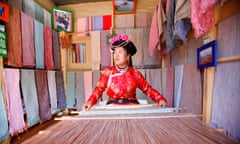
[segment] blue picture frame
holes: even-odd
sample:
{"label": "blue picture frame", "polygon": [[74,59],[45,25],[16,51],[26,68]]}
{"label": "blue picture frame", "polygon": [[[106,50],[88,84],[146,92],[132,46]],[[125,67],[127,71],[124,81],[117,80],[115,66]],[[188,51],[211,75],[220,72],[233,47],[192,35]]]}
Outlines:
{"label": "blue picture frame", "polygon": [[197,49],[197,61],[198,67],[199,69],[203,69],[209,67],[216,66],[217,64],[217,42],[218,41],[214,40],[210,42]]}

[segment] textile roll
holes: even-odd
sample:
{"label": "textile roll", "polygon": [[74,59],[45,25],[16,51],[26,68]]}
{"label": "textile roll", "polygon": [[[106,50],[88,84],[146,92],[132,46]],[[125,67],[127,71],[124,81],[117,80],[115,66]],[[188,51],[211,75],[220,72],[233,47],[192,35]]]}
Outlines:
{"label": "textile roll", "polygon": [[137,49],[137,53],[132,57],[133,65],[142,65],[143,61],[143,29],[127,29],[125,30],[126,34],[130,37],[130,39],[135,45]]}
{"label": "textile roll", "polygon": [[154,51],[153,56],[150,56],[149,49],[149,33],[150,29],[148,28],[144,28],[143,31],[143,40],[142,38],[143,44],[143,64],[146,65],[160,65],[160,63],[158,57],[158,53],[156,51],[158,49],[155,49],[155,52]]}
{"label": "textile roll", "polygon": [[[147,96],[138,88],[136,91],[136,95],[137,99],[147,99]],[[145,69],[138,69],[138,72],[139,70],[144,77],[145,77],[146,73],[145,74]]]}
{"label": "textile roll", "polygon": [[[240,48],[239,50],[240,41],[235,39],[240,37],[240,26],[239,28],[240,22],[240,13],[237,13],[231,17],[219,23],[218,28],[218,34],[217,38],[218,46],[218,56],[219,58],[231,56],[238,55],[240,54]],[[231,33],[228,32],[232,31],[231,32]]]}
{"label": "textile roll", "polygon": [[34,4],[35,10],[35,19],[37,20],[43,24],[44,22],[44,10],[39,4],[35,2]]}
{"label": "textile roll", "polygon": [[56,74],[55,73],[57,72],[53,71],[48,71],[47,74],[48,83],[48,87],[50,99],[51,109],[51,113],[53,114],[58,111],[57,104],[57,97],[56,82],[56,76],[55,76]]}
{"label": "textile roll", "polygon": [[240,91],[240,77],[239,73],[240,69],[240,65],[239,61],[235,61],[237,62],[220,63],[218,64],[215,75],[213,94],[212,112],[211,121],[211,125],[215,127],[216,128],[223,128],[226,134],[232,137],[240,142],[240,128],[239,124],[240,118],[239,112],[240,114],[240,99],[239,95]]}
{"label": "textile roll", "polygon": [[48,72],[44,71],[37,70],[36,72],[35,70],[36,82],[37,90],[39,106],[40,120],[40,122],[44,122],[51,119],[52,115],[51,114],[50,99],[48,90],[47,73]]}
{"label": "textile roll", "polygon": [[102,30],[103,28],[103,17],[101,16],[93,16],[92,19],[92,25],[93,23],[92,27],[93,29],[91,30],[95,31],[98,30]]}
{"label": "textile roll", "polygon": [[53,35],[52,40],[53,48],[53,52],[54,66],[56,70],[60,70],[61,68],[61,61],[60,63],[61,58],[60,53],[59,38],[58,33],[56,31],[52,30],[52,37]]}
{"label": "textile roll", "polygon": [[154,14],[150,13],[137,13],[136,16],[136,28],[149,28],[151,26],[152,16]]}
{"label": "textile roll", "polygon": [[167,100],[167,106],[172,107],[173,107],[174,98],[173,100],[174,94],[174,68],[172,67],[168,67],[167,69],[166,84],[165,97]]}
{"label": "textile roll", "polygon": [[65,108],[66,108],[66,100],[64,88],[63,75],[64,74],[60,71],[56,71],[56,82],[57,88],[56,86],[57,92],[58,108],[61,110]]}
{"label": "textile roll", "polygon": [[55,69],[54,68],[53,54],[52,43],[53,41],[52,40],[53,36],[52,38],[52,32],[51,28],[45,25],[44,26],[44,57],[46,69],[51,70]]}
{"label": "textile roll", "polygon": [[102,69],[111,65],[111,61],[110,48],[110,44],[107,44],[106,41],[106,35],[110,33],[108,30],[105,30],[100,32],[101,34],[101,39],[100,37],[101,43],[100,42],[101,46],[101,52],[100,50],[101,58],[101,69]]}
{"label": "textile roll", "polygon": [[134,28],[135,24],[135,15],[133,14],[129,14],[125,15],[116,15],[115,18],[115,28]]}
{"label": "textile roll", "polygon": [[175,77],[174,82],[174,107],[175,107],[179,108],[181,103],[182,93],[183,77],[184,65],[177,65],[179,66],[175,66],[174,79]]}
{"label": "textile roll", "polygon": [[21,73],[21,84],[22,94],[24,102],[24,104],[26,111],[28,126],[30,127],[38,123],[40,119],[39,114],[39,106],[38,101],[37,90],[35,80],[35,75],[33,70],[23,70],[22,68]]}
{"label": "textile roll", "polygon": [[46,25],[51,28],[52,27],[51,22],[51,13],[49,12],[45,9],[43,9],[44,15],[44,20],[43,24]]}
{"label": "textile roll", "polygon": [[196,64],[188,64],[184,66],[183,81],[182,90],[181,107],[184,107],[186,110],[186,112],[190,112],[194,114],[201,114],[202,112],[202,92],[201,79],[200,70],[198,69]]}
{"label": "textile roll", "polygon": [[21,13],[21,21],[22,39],[22,49],[23,53],[22,54],[22,60],[23,66],[28,67],[34,67],[35,65],[35,58],[34,41],[34,22],[32,18],[32,17],[29,16],[22,12]]}
{"label": "textile roll", "polygon": [[110,15],[107,15],[103,16],[103,30],[110,30],[110,29],[112,26],[112,16]]}
{"label": "textile roll", "polygon": [[9,135],[8,128],[8,122],[6,109],[4,99],[2,93],[2,87],[0,83],[0,122],[1,120],[0,127],[1,127],[0,132],[0,141],[2,141],[6,139]]}
{"label": "textile roll", "polygon": [[5,64],[9,66],[18,67],[22,67],[22,51],[21,34],[21,26],[20,19],[21,21],[20,14],[20,10],[17,9],[17,8],[10,6],[9,9],[9,21],[6,25],[7,41],[7,47],[8,57],[3,60],[5,60]]}
{"label": "textile roll", "polygon": [[44,41],[43,28],[43,24],[36,20],[34,22],[34,39],[35,47],[36,63],[36,68],[39,69],[44,69],[45,65],[44,67]]}
{"label": "textile roll", "polygon": [[92,56],[92,70],[99,70],[100,68],[101,59],[100,55],[101,57],[100,52],[101,46],[100,42],[101,44],[101,38],[100,31],[95,31],[91,32],[91,41],[92,53],[93,51]]}
{"label": "textile roll", "polygon": [[71,71],[68,71],[67,74],[67,85],[66,96],[67,108],[73,108],[75,105],[76,89],[76,77],[75,72]]}
{"label": "textile roll", "polygon": [[81,111],[81,108],[83,104],[85,101],[85,96],[84,81],[84,71],[77,71],[76,74],[76,105],[79,111],[80,109]]}
{"label": "textile roll", "polygon": [[[150,85],[160,93],[162,94],[162,82],[161,73],[161,69],[146,69],[146,79]],[[149,103],[155,103],[149,98],[148,96]]]}
{"label": "textile roll", "polygon": [[12,136],[13,135],[16,133],[17,133],[25,128],[24,115],[21,97],[20,89],[19,85],[20,81],[20,77],[19,70],[17,69],[7,69],[9,68],[5,69],[4,68],[5,84],[6,100],[7,104],[7,108],[9,127],[9,132]]}
{"label": "textile roll", "polygon": [[[23,12],[30,16],[34,19],[35,17],[35,6],[34,5],[35,1],[31,0],[23,0],[22,2]],[[15,0],[11,0],[14,1],[15,3]]]}
{"label": "textile roll", "polygon": [[92,71],[84,71],[84,82],[85,96],[85,100],[88,100],[89,96],[91,95],[93,90],[92,87],[92,81],[93,83],[92,76]]}

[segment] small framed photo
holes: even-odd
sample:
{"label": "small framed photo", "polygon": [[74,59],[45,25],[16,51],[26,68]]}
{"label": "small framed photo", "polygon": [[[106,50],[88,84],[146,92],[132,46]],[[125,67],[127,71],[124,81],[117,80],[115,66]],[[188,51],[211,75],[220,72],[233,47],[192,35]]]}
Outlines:
{"label": "small framed photo", "polygon": [[0,2],[0,20],[6,22],[10,21],[9,20],[9,6],[6,4],[2,2]]}
{"label": "small framed photo", "polygon": [[124,14],[135,14],[136,12],[136,0],[112,0],[112,2],[114,13],[115,15]]}
{"label": "small framed photo", "polygon": [[208,43],[197,49],[197,58],[198,68],[201,69],[213,66],[216,66],[217,64],[217,41],[215,40],[213,41],[212,41]]}
{"label": "small framed photo", "polygon": [[52,28],[57,31],[73,32],[74,26],[73,28],[74,24],[73,12],[69,10],[64,10],[59,8],[53,7],[52,8]]}

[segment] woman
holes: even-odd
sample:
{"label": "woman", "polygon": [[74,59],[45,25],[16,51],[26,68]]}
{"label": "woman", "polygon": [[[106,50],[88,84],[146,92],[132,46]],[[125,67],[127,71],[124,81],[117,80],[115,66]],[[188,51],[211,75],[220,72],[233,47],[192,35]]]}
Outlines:
{"label": "woman", "polygon": [[105,69],[101,75],[96,87],[87,102],[82,106],[82,110],[89,110],[93,105],[97,103],[98,99],[101,97],[104,90],[107,89],[107,95],[109,96],[109,100],[106,104],[139,104],[136,97],[136,89],[139,88],[148,96],[154,101],[158,103],[160,107],[166,107],[166,100],[158,91],[151,87],[151,86],[145,79],[141,73],[133,67],[132,62],[132,57],[137,51],[135,45],[129,40],[127,35],[119,35],[110,39],[112,47],[114,62],[115,66],[112,66]]}

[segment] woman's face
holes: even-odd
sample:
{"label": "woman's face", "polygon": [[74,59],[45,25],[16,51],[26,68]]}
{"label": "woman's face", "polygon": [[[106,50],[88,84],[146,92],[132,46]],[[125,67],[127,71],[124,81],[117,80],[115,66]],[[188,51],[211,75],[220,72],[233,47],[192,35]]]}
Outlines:
{"label": "woman's face", "polygon": [[116,47],[113,53],[114,61],[115,65],[116,65],[121,68],[123,68],[127,66],[129,61],[130,56],[124,48],[120,47]]}

